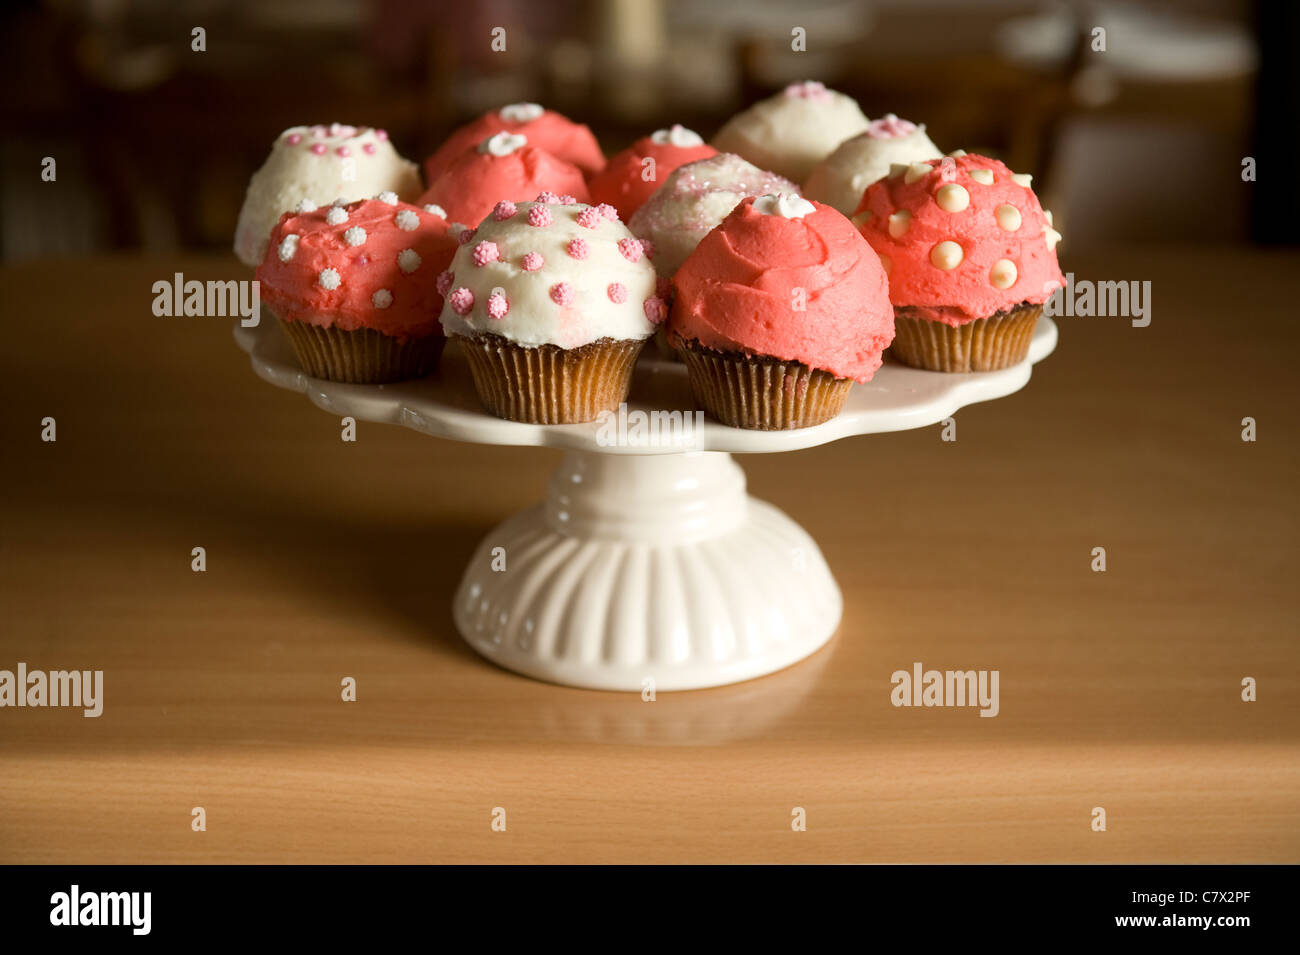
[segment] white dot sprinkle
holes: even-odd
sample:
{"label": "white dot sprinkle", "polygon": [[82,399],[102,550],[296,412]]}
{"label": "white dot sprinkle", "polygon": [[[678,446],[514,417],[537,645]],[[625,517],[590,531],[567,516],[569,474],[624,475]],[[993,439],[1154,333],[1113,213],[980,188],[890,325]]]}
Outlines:
{"label": "white dot sprinkle", "polygon": [[354,226],[347,229],[344,233],[344,240],[350,246],[359,246],[365,243],[367,236],[366,232],[362,227]]}
{"label": "white dot sprinkle", "polygon": [[902,237],[907,231],[910,225],[911,213],[906,210],[899,210],[889,216],[888,223],[888,230],[891,237],[896,238]]}
{"label": "white dot sprinkle", "polygon": [[393,298],[392,293],[386,289],[379,289],[372,294],[372,302],[373,306],[379,309],[386,309],[392,304]]}
{"label": "white dot sprinkle", "polygon": [[1029,174],[1014,174],[1009,178],[1016,184],[1027,189],[1029,188],[1033,177]]}
{"label": "white dot sprinkle", "polygon": [[375,198],[379,201],[392,205],[396,204],[398,200],[397,193],[390,191],[382,191]]}
{"label": "white dot sprinkle", "polygon": [[422,263],[421,257],[412,249],[407,248],[399,252],[397,260],[399,267],[403,272],[408,273],[415,271]]}
{"label": "white dot sprinkle", "polygon": [[336,206],[332,206],[326,216],[327,223],[331,225],[338,225],[342,224],[348,220],[348,214],[346,210],[341,207]]}
{"label": "white dot sprinkle", "polygon": [[395,218],[395,222],[398,227],[404,231],[413,231],[417,229],[419,225],[419,219],[418,214],[409,209],[405,209],[398,212]]}
{"label": "white dot sprinkle", "polygon": [[322,287],[328,290],[333,290],[338,288],[341,283],[339,272],[332,268],[327,268],[320,271],[318,278],[318,284]]}
{"label": "white dot sprinkle", "polygon": [[445,220],[447,215],[445,209],[439,205],[433,204],[427,204],[422,208],[427,212]]}
{"label": "white dot sprinkle", "polygon": [[348,201],[341,197],[337,197],[331,204],[332,206],[337,207],[341,207],[346,205]]}
{"label": "white dot sprinkle", "polygon": [[313,200],[306,198],[299,200],[296,209],[298,213],[308,213],[314,211],[319,207],[317,205]]}
{"label": "white dot sprinkle", "polygon": [[970,171],[969,175],[972,180],[983,185],[992,185],[994,181],[994,174],[992,170],[984,168],[985,169],[975,169]]}
{"label": "white dot sprinkle", "polygon": [[288,262],[292,260],[296,253],[299,241],[299,236],[295,234],[289,234],[284,236],[278,247],[278,256],[281,262]]}

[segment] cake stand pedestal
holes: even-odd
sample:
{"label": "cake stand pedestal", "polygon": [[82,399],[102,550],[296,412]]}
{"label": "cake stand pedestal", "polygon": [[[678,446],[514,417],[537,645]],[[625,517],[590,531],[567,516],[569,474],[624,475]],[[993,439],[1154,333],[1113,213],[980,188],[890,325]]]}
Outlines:
{"label": "cake stand pedestal", "polygon": [[637,366],[632,402],[614,419],[577,425],[532,425],[500,420],[480,410],[464,357],[449,345],[438,372],[422,380],[386,385],[345,385],[310,378],[300,371],[278,327],[235,328],[258,376],[278,386],[305,393],[317,406],[341,416],[403,425],[423,433],[477,443],[560,447],[567,451],[543,502],[506,520],[484,537],[465,572],[451,610],[460,633],[476,651],[507,669],[556,683],[606,690],[683,690],[735,683],[782,669],[812,654],[832,637],[841,619],[842,596],[815,541],[781,510],[747,495],[743,473],[731,453],[778,452],[810,447],[848,436],[935,425],[965,405],[1009,395],[1028,383],[1032,365],[1054,350],[1058,330],[1049,318],[1040,318],[1027,361],[1003,371],[954,375],[921,371],[887,361],[869,384],[853,386],[842,414],[819,427],[783,432],[753,432],[695,418],[683,365],[646,356]]}

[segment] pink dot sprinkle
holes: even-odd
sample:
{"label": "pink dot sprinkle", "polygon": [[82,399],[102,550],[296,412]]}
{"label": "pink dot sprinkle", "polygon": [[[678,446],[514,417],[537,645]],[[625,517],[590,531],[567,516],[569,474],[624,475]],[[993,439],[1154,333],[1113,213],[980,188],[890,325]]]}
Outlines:
{"label": "pink dot sprinkle", "polygon": [[439,295],[445,297],[453,284],[455,279],[454,272],[448,269],[441,272],[438,276],[436,282],[436,288]]}
{"label": "pink dot sprinkle", "polygon": [[588,257],[590,250],[586,241],[579,237],[571,240],[568,244],[566,250],[571,257],[581,260]]}
{"label": "pink dot sprinkle", "polygon": [[335,149],[336,154],[342,157],[347,157],[350,155],[350,151],[349,147],[345,146],[340,146]]}
{"label": "pink dot sprinkle", "polygon": [[601,216],[611,221],[619,221],[618,211],[613,205],[606,203],[602,203],[594,207]]}
{"label": "pink dot sprinkle", "polygon": [[577,204],[578,200],[574,196],[565,194],[558,197],[558,203],[562,205],[570,205]]}
{"label": "pink dot sprinkle", "polygon": [[668,312],[666,304],[661,298],[655,296],[645,300],[643,307],[644,312],[648,320],[653,324],[660,324],[667,318]]}
{"label": "pink dot sprinkle", "polygon": [[555,303],[563,307],[571,305],[574,299],[574,290],[571,284],[566,282],[562,282],[552,285],[549,291],[550,296]]}
{"label": "pink dot sprinkle", "polygon": [[311,146],[311,152],[316,155],[323,155],[326,151],[325,145],[321,143],[317,143]]}
{"label": "pink dot sprinkle", "polygon": [[494,292],[487,298],[486,309],[490,318],[498,320],[503,319],[509,311],[510,306],[506,296],[498,292]]}
{"label": "pink dot sprinkle", "polygon": [[582,210],[578,215],[576,220],[579,226],[590,229],[594,229],[598,227],[603,218],[596,208],[589,207]]}
{"label": "pink dot sprinkle", "polygon": [[499,249],[495,242],[487,241],[482,241],[475,246],[472,252],[472,260],[475,266],[482,267],[499,259]]}
{"label": "pink dot sprinkle", "polygon": [[620,252],[627,260],[634,263],[639,261],[643,253],[643,246],[640,240],[633,238],[623,238],[618,241],[617,245]]}
{"label": "pink dot sprinkle", "polygon": [[375,129],[375,138],[381,141],[386,141],[388,138],[388,134],[386,130],[382,129]]}
{"label": "pink dot sprinkle", "polygon": [[376,146],[372,143],[365,143],[362,148],[364,152],[368,155],[373,155],[376,151]]}
{"label": "pink dot sprinkle", "polygon": [[468,315],[472,310],[474,303],[474,296],[471,290],[465,287],[458,287],[446,299],[456,314],[462,316]]}
{"label": "pink dot sprinkle", "polygon": [[461,231],[457,236],[458,244],[463,245],[468,244],[474,238],[477,229],[467,228]]}
{"label": "pink dot sprinkle", "polygon": [[607,292],[609,299],[616,304],[624,303],[627,299],[628,295],[627,288],[621,283],[615,282],[608,285]]}
{"label": "pink dot sprinkle", "polygon": [[312,127],[312,133],[315,138],[324,138],[327,134],[327,130],[325,126],[318,124]]}
{"label": "pink dot sprinkle", "polygon": [[525,271],[536,271],[541,269],[544,263],[543,255],[533,251],[525,254],[522,258],[522,266]]}
{"label": "pink dot sprinkle", "polygon": [[545,191],[537,196],[536,201],[540,203],[551,204],[559,202],[559,197],[554,193],[549,191]]}
{"label": "pink dot sprinkle", "polygon": [[512,201],[504,200],[497,203],[493,211],[493,216],[496,221],[505,221],[513,217],[517,212],[517,207]]}
{"label": "pink dot sprinkle", "polygon": [[292,133],[287,138],[287,142],[291,145],[298,145],[302,140],[302,135],[297,133]]}
{"label": "pink dot sprinkle", "polygon": [[641,244],[643,252],[647,258],[653,258],[656,254],[657,250],[652,240],[648,238],[643,238],[639,240]]}
{"label": "pink dot sprinkle", "polygon": [[528,216],[528,224],[537,227],[545,227],[551,225],[552,221],[552,215],[549,209],[543,205],[536,205],[529,209]]}

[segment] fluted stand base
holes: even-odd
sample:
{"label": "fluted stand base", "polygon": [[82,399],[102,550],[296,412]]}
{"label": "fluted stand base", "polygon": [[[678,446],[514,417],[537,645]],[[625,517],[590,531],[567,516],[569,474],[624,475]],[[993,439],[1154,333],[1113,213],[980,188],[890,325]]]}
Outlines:
{"label": "fluted stand base", "polygon": [[841,594],[814,540],[779,509],[747,496],[743,472],[729,454],[710,452],[652,455],[594,453],[570,451],[550,483],[546,501],[501,523],[481,542],[458,588],[454,610],[457,628],[475,650],[505,668],[545,681],[589,688],[627,691],[696,689],[733,683],[776,672],[812,654],[831,638],[843,612]]}

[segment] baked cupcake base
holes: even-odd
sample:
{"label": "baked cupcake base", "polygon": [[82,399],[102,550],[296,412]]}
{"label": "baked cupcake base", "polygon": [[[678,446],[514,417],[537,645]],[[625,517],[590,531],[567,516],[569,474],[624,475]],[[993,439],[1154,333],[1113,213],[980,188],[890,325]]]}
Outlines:
{"label": "baked cupcake base", "polygon": [[998,370],[1017,364],[1025,359],[1043,306],[1027,304],[958,326],[920,317],[920,311],[901,306],[895,308],[895,337],[891,346],[891,354],[904,363],[917,368],[954,373]]}
{"label": "baked cupcake base", "polygon": [[680,353],[687,367],[691,388],[697,402],[713,417],[729,426],[753,430],[787,430],[814,426],[834,418],[842,409],[853,382],[801,363],[710,349],[695,342],[681,343]]}
{"label": "baked cupcake base", "polygon": [[334,327],[320,327],[305,322],[280,320],[280,324],[287,336],[302,368],[309,376],[344,383],[379,384],[421,377],[435,368],[445,346],[445,337],[440,333],[402,341],[372,329],[344,330]]}
{"label": "baked cupcake base", "polygon": [[601,339],[571,350],[549,344],[528,348],[496,335],[486,334],[472,337],[458,336],[469,364],[478,395],[485,409],[501,418],[528,423],[557,424],[585,422],[596,419],[602,411],[613,411],[627,398],[634,366],[645,342],[638,340]]}

